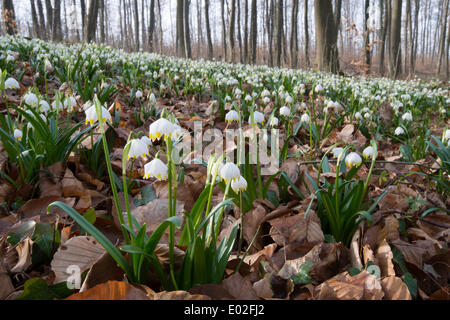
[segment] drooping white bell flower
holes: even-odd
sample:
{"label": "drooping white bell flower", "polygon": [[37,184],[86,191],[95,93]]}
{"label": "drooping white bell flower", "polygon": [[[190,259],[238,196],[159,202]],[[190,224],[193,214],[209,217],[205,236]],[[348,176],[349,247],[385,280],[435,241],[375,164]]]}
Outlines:
{"label": "drooping white bell flower", "polygon": [[323,91],[323,88],[321,84],[317,84],[319,85],[315,86],[315,92],[319,93],[319,92]]}
{"label": "drooping white bell flower", "polygon": [[402,119],[405,121],[412,121],[413,117],[412,119],[412,116],[410,112],[408,112],[402,115]]}
{"label": "drooping white bell flower", "polygon": [[258,111],[254,111],[253,115],[253,119],[254,121],[252,123],[252,117],[250,114],[248,121],[250,125],[254,125],[265,122],[264,121],[264,114]]}
{"label": "drooping white bell flower", "polygon": [[240,171],[238,167],[233,163],[231,162],[227,162],[220,170],[219,172],[220,176],[226,183],[231,180],[232,181],[239,178],[240,176]]}
{"label": "drooping white bell flower", "polygon": [[72,110],[77,104],[77,103],[74,97],[70,96],[66,99],[65,99],[64,103],[64,107]]}
{"label": "drooping white bell flower", "polygon": [[14,138],[20,141],[22,140],[23,135],[22,130],[16,129],[14,131]]}
{"label": "drooping white bell flower", "polygon": [[394,132],[395,135],[401,135],[405,133],[404,129],[401,127],[397,127]]}
{"label": "drooping white bell flower", "polygon": [[46,113],[50,110],[50,105],[46,102],[48,101],[43,100],[40,100],[39,103],[39,109],[41,112]]}
{"label": "drooping white bell flower", "polygon": [[450,129],[447,129],[444,134],[443,136],[445,141],[450,141]]}
{"label": "drooping white bell flower", "polygon": [[19,89],[20,87],[18,81],[13,78],[8,78],[4,83],[5,89]]}
{"label": "drooping white bell flower", "polygon": [[355,119],[358,119],[359,120],[363,118],[360,112],[356,112],[355,115]]}
{"label": "drooping white bell flower", "polygon": [[359,166],[362,162],[362,158],[355,152],[351,152],[351,153],[347,155],[345,159],[345,164],[346,162],[347,167]]}
{"label": "drooping white bell flower", "polygon": [[270,122],[270,126],[275,127],[273,126],[278,126],[279,122],[279,119],[276,117],[272,117],[271,121]]}
{"label": "drooping white bell flower", "polygon": [[154,94],[155,93],[151,93],[149,97],[149,102],[154,105],[155,103],[156,105],[157,100]]}
{"label": "drooping white bell flower", "polygon": [[268,104],[269,104],[271,100],[270,97],[267,96],[263,98],[263,103],[267,105]]}
{"label": "drooping white bell flower", "polygon": [[139,99],[142,98],[143,94],[141,90],[137,90],[135,93],[135,97]]}
{"label": "drooping white bell flower", "polygon": [[168,169],[167,165],[163,163],[160,159],[155,158],[144,166],[144,179],[155,178],[160,181],[166,180],[168,177]]}
{"label": "drooping white bell flower", "polygon": [[63,103],[61,103],[61,101],[54,100],[51,105],[52,109],[55,110],[59,111],[63,109],[64,107]]}
{"label": "drooping white bell flower", "polygon": [[285,99],[286,103],[291,104],[293,102],[293,98],[288,94],[286,94]]}
{"label": "drooping white bell flower", "polygon": [[140,138],[141,141],[147,145],[148,148],[152,143],[151,139],[149,137],[145,136],[144,136]]}
{"label": "drooping white bell flower", "polygon": [[279,110],[281,116],[283,116],[288,117],[290,114],[290,108],[286,106],[284,106],[280,108],[280,112]]}
{"label": "drooping white bell flower", "polygon": [[332,152],[334,157],[337,158],[338,158],[341,153],[342,153],[344,149],[341,147],[337,147],[333,148]]}
{"label": "drooping white bell flower", "polygon": [[33,93],[28,93],[26,94],[25,94],[23,98],[24,98],[24,102],[33,107],[37,106],[38,102],[39,101],[37,96]]}
{"label": "drooping white bell flower", "polygon": [[310,119],[309,115],[306,113],[304,113],[301,117],[300,121],[302,122],[309,123],[310,123],[311,120]]}
{"label": "drooping white bell flower", "polygon": [[230,123],[234,121],[239,121],[239,116],[238,112],[234,110],[230,110],[226,115],[225,118],[226,122]]}
{"label": "drooping white bell flower", "polygon": [[240,176],[236,179],[231,181],[231,187],[236,193],[242,191],[243,191],[247,189],[247,182],[244,177]]}
{"label": "drooping white bell flower", "polygon": [[374,153],[374,150],[372,146],[370,146],[366,147],[363,151],[363,157],[367,159],[367,158],[372,157],[373,157]]}
{"label": "drooping white bell flower", "polygon": [[144,158],[147,154],[148,152],[148,147],[146,143],[139,139],[134,139],[130,141],[130,148],[128,154],[128,159],[132,158],[133,159],[140,157]]}
{"label": "drooping white bell flower", "polygon": [[[85,112],[86,117],[85,124],[90,123],[88,124],[92,125],[98,121],[97,113],[96,110],[95,105],[90,106]],[[106,108],[102,106],[101,105],[102,118],[103,122],[112,122],[112,118],[110,114]]]}
{"label": "drooping white bell flower", "polygon": [[152,141],[159,140],[162,136],[164,139],[171,138],[176,138],[177,134],[177,133],[180,129],[180,127],[179,126],[174,124],[168,120],[164,118],[160,118],[151,124],[149,128],[149,136]]}

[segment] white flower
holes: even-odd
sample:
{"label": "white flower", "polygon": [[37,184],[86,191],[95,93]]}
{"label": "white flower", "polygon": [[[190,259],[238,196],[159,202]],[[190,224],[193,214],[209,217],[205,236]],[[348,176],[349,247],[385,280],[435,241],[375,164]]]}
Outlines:
{"label": "white flower", "polygon": [[258,111],[255,111],[253,114],[253,118],[254,122],[252,122],[252,116],[250,115],[248,120],[249,124],[253,125],[261,123],[265,122],[264,121],[264,114]]}
{"label": "white flower", "polygon": [[341,153],[342,153],[343,149],[344,148],[339,147],[335,147],[332,151],[334,157],[337,158],[338,158]]}
{"label": "white flower", "polygon": [[397,127],[395,130],[394,134],[397,135],[401,135],[405,133],[404,129],[401,127]]}
{"label": "white flower", "polygon": [[300,121],[302,122],[309,123],[310,123],[310,118],[308,114],[306,113],[304,113],[301,117]]}
{"label": "white flower", "polygon": [[[86,118],[85,123],[87,124],[88,122],[91,126],[92,125],[98,121],[97,113],[96,110],[95,105],[90,106],[85,112]],[[111,122],[112,120],[112,118],[110,114],[106,108],[102,106],[101,109],[102,114],[102,118],[103,122]]]}
{"label": "white flower", "polygon": [[402,119],[405,121],[412,121],[413,118],[412,117],[411,113],[407,112],[408,113],[403,114]]}
{"label": "white flower", "polygon": [[162,136],[164,139],[171,138],[175,139],[178,131],[180,128],[179,126],[174,124],[168,120],[164,118],[160,118],[151,124],[149,128],[149,136],[152,141],[159,140]]}
{"label": "white flower", "polygon": [[143,94],[141,90],[137,90],[135,93],[135,97],[139,99],[142,98]]}
{"label": "white flower", "polygon": [[355,152],[351,152],[350,155],[349,153],[345,159],[345,162],[347,166],[347,167],[358,166],[361,164],[362,160],[360,156],[356,153]]}
{"label": "white flower", "polygon": [[289,104],[293,102],[293,98],[288,94],[287,93],[285,99],[286,103],[290,103]]}
{"label": "white flower", "polygon": [[372,115],[368,112],[367,111],[364,115],[365,120],[366,119],[369,119],[371,116]]}
{"label": "white flower", "polygon": [[321,84],[317,84],[319,85],[315,86],[315,92],[319,92],[323,90],[323,88]]}
{"label": "white flower", "polygon": [[264,104],[266,104],[270,103],[271,100],[270,97],[266,96],[266,98],[265,96],[263,100]]}
{"label": "white flower", "polygon": [[270,95],[270,91],[269,91],[267,89],[263,90],[263,92],[261,93],[261,97],[265,97]]}
{"label": "white flower", "polygon": [[243,191],[247,189],[247,182],[244,177],[240,176],[236,179],[232,180],[231,184],[231,188],[237,193],[238,192]]}
{"label": "white flower", "polygon": [[358,120],[362,119],[362,116],[360,112],[356,112],[355,115],[355,119],[359,119]]}
{"label": "white flower", "polygon": [[146,143],[139,139],[134,139],[130,141],[130,148],[128,154],[128,159],[132,158],[135,159],[139,157],[143,157],[144,158],[147,154],[148,150],[148,146]]}
{"label": "white flower", "polygon": [[154,159],[148,163],[144,166],[144,179],[148,179],[152,177],[155,178],[160,181],[165,180],[168,178],[168,169],[167,165],[162,162],[162,161],[158,159]]}
{"label": "white flower", "polygon": [[245,98],[245,101],[250,102],[251,102],[253,98],[251,98],[253,97],[247,94]]}
{"label": "white flower", "polygon": [[231,110],[226,114],[225,119],[228,123],[230,123],[234,121],[239,121],[239,116],[238,112],[234,110]]}
{"label": "white flower", "polygon": [[373,147],[371,146],[366,147],[363,151],[363,157],[367,159],[367,158],[372,157],[373,157],[374,151]]}
{"label": "white flower", "polygon": [[286,116],[286,117],[290,115],[290,108],[286,106],[282,106],[284,107],[281,107],[279,113],[280,111],[280,115],[285,116]]}
{"label": "white flower", "polygon": [[73,107],[77,105],[77,103],[74,97],[71,96],[67,98],[64,102],[64,107],[66,108],[73,109]]}
{"label": "white flower", "polygon": [[53,110],[62,110],[64,106],[63,105],[60,101],[54,100],[51,105]]}
{"label": "white flower", "polygon": [[228,181],[238,179],[240,176],[240,171],[238,167],[233,163],[232,162],[228,162],[221,168],[219,173],[221,178],[227,183]]}
{"label": "white flower", "polygon": [[4,83],[5,89],[19,89],[20,87],[18,81],[13,78],[8,78]]}
{"label": "white flower", "polygon": [[156,104],[157,100],[154,94],[155,93],[151,93],[149,98],[149,102],[152,104]]}
{"label": "white flower", "polygon": [[32,106],[37,106],[38,102],[38,97],[33,93],[28,93],[26,94],[25,94],[23,98],[24,98],[25,103],[26,103]]}
{"label": "white flower", "polygon": [[278,126],[279,120],[277,117],[272,117],[271,122],[270,120],[270,124],[273,128],[273,126]]}
{"label": "white flower", "polygon": [[14,138],[20,141],[22,140],[22,138],[23,134],[21,130],[17,129],[15,129],[14,132]]}
{"label": "white flower", "polygon": [[50,109],[50,105],[44,100],[40,100],[39,103],[39,110],[44,113],[47,113]]}
{"label": "white flower", "polygon": [[444,134],[444,139],[445,141],[450,140],[450,129],[447,129]]}
{"label": "white flower", "polygon": [[152,143],[151,139],[149,137],[145,136],[142,136],[140,140],[147,145],[148,148]]}

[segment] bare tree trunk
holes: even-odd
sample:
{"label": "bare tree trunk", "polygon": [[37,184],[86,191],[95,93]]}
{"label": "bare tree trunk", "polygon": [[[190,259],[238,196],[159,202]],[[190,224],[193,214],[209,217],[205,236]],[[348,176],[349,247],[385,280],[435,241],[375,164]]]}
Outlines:
{"label": "bare tree trunk", "polygon": [[37,0],[37,8],[39,15],[39,20],[40,24],[39,26],[41,34],[41,37],[45,39],[47,38],[46,28],[46,24],[45,17],[41,0]]}
{"label": "bare tree trunk", "polygon": [[3,17],[4,27],[8,35],[13,35],[17,33],[17,24],[15,14],[14,6],[12,0],[2,0],[3,13]]}
{"label": "bare tree trunk", "polygon": [[[411,12],[412,11],[411,6],[411,0],[407,0],[407,18],[408,38],[408,53],[409,53],[408,57],[409,61],[408,68],[408,72],[411,77],[413,70],[412,64],[413,66],[413,45],[414,47],[413,38],[412,15]],[[405,54],[406,56],[406,51]],[[406,57],[405,60],[406,62]],[[406,65],[405,68],[406,70]]]}
{"label": "bare tree trunk", "polygon": [[339,73],[340,71],[337,46],[337,32],[335,24],[335,19],[333,14],[332,5],[330,0],[315,0],[315,14],[316,36],[316,59],[319,70],[325,70],[334,73]]}
{"label": "bare tree trunk", "polygon": [[268,60],[269,58],[269,66],[272,67],[273,65],[273,38],[274,16],[274,0],[266,0],[266,23],[267,39],[268,41],[267,45],[269,54]]}
{"label": "bare tree trunk", "polygon": [[139,20],[138,5],[137,0],[134,0],[134,13],[135,35],[136,49],[138,52],[140,48],[140,44],[139,27]]}
{"label": "bare tree trunk", "polygon": [[61,17],[61,0],[55,0],[54,3],[53,15],[52,32],[52,40],[55,41],[61,41],[62,39]]}
{"label": "bare tree trunk", "polygon": [[52,39],[53,37],[52,33],[53,29],[53,10],[51,2],[51,0],[46,0],[45,2],[46,6],[47,18],[47,24],[46,28],[48,32],[48,39]]}
{"label": "bare tree trunk", "polygon": [[88,43],[94,40],[97,26],[98,8],[98,0],[91,0],[90,3],[87,19],[85,27],[84,38],[84,42],[88,42]]}
{"label": "bare tree trunk", "polygon": [[281,65],[282,43],[283,39],[283,0],[279,0],[277,1],[276,12],[276,18],[275,27],[276,41],[275,46],[276,46],[275,50],[276,52],[276,64],[279,68]]}
{"label": "bare tree trunk", "polygon": [[239,52],[239,59],[240,63],[243,63],[243,48],[242,44],[241,27],[241,5],[240,0],[237,0],[237,29],[238,35],[237,33],[238,38]]}
{"label": "bare tree trunk", "polygon": [[390,46],[390,67],[391,77],[397,78],[401,72],[401,48],[400,44],[401,38],[401,27],[402,5],[402,0],[393,0],[392,14],[391,19]]}
{"label": "bare tree trunk", "polygon": [[414,42],[411,57],[411,67],[412,71],[410,72],[414,73],[415,72],[415,68],[417,52],[418,43],[419,29],[419,21],[418,17],[419,17],[420,4],[420,0],[415,0],[415,4],[414,23],[414,27],[415,25],[414,32]]}
{"label": "bare tree trunk", "polygon": [[106,39],[105,32],[105,5],[104,0],[100,0],[99,2],[100,20],[100,39],[101,43],[105,43]]}
{"label": "bare tree trunk", "polygon": [[[82,29],[82,38],[84,39],[85,36],[84,35],[85,25],[87,17],[86,12],[86,5],[85,0],[80,0],[81,13]],[[119,0],[121,1],[123,0]]]}
{"label": "bare tree trunk", "polygon": [[445,47],[446,37],[447,22],[448,14],[448,10],[449,0],[445,1],[444,9],[444,13],[441,24],[442,26],[439,44],[438,62],[436,76],[440,74],[443,56]]}
{"label": "bare tree trunk", "polygon": [[244,62],[247,63],[248,63],[248,41],[249,37],[248,32],[248,0],[244,0]]}
{"label": "bare tree trunk", "polygon": [[291,63],[291,67],[293,68],[297,68],[298,62],[298,11],[299,1],[297,0],[293,0],[292,6],[291,21],[290,47]]}
{"label": "bare tree trunk", "polygon": [[192,55],[191,50],[190,29],[189,24],[189,18],[190,16],[189,12],[190,4],[190,0],[184,0],[184,40],[186,53],[185,51],[185,57],[190,58],[191,58]]}
{"label": "bare tree trunk", "polygon": [[209,0],[205,0],[204,8],[205,10],[205,20],[207,37],[208,47],[208,58],[211,60],[213,57],[213,49],[211,35],[210,23],[209,16]]}
{"label": "bare tree trunk", "polygon": [[230,57],[232,63],[236,62],[235,61],[235,43],[234,39],[235,35],[234,36],[235,28],[236,9],[236,5],[235,0],[231,0],[230,16],[229,27],[228,35],[229,37]]}
{"label": "bare tree trunk", "polygon": [[152,53],[154,50],[154,40],[155,20],[155,14],[154,7],[155,5],[154,0],[151,0],[149,9],[150,13],[148,31],[148,38],[149,48]]}
{"label": "bare tree trunk", "polygon": [[225,62],[227,59],[227,51],[226,36],[226,32],[225,13],[225,1],[223,0],[221,0],[220,5],[221,3],[221,11],[222,29],[222,48],[223,56],[222,58]]}
{"label": "bare tree trunk", "polygon": [[120,38],[122,45],[122,49],[124,42],[123,41],[125,32],[124,29],[124,23],[122,19],[123,19],[122,14],[123,10],[122,5],[122,1],[124,0],[119,0],[119,12],[120,30]]}
{"label": "bare tree trunk", "polygon": [[304,3],[304,24],[305,44],[305,58],[306,66],[308,67],[310,66],[309,53],[309,35],[308,16],[308,0],[305,0]]}
{"label": "bare tree trunk", "polygon": [[[386,41],[387,31],[389,26],[390,16],[390,1],[386,2],[384,1],[386,0],[380,0],[380,12],[382,17],[383,15],[383,11],[385,11],[385,15],[384,20],[382,25],[381,36],[381,45],[380,54],[379,69],[380,75],[384,75],[385,65],[385,61]],[[383,2],[387,3],[386,4],[386,10],[383,10]]]}
{"label": "bare tree trunk", "polygon": [[159,35],[160,33],[159,40],[159,53],[162,54],[163,44],[163,33],[162,24],[161,7],[160,0],[157,0],[158,8],[158,12],[159,30]]}
{"label": "bare tree trunk", "polygon": [[177,0],[177,6],[176,10],[177,14],[176,19],[176,26],[177,32],[176,39],[177,39],[176,43],[176,47],[177,55],[180,56],[186,56],[185,44],[184,39],[184,18],[183,20],[184,13],[183,15],[184,9],[184,1],[182,0]]}
{"label": "bare tree trunk", "polygon": [[371,66],[371,49],[369,43],[370,45],[370,33],[368,25],[369,15],[369,0],[365,0],[364,9],[364,47],[365,65],[365,69],[364,71],[366,74],[370,74]]}
{"label": "bare tree trunk", "polygon": [[197,20],[197,56],[201,56],[202,37],[202,29],[201,10],[201,5],[200,0],[196,0]]}
{"label": "bare tree trunk", "polygon": [[41,30],[40,27],[37,14],[34,0],[30,0],[30,4],[32,17],[33,27],[33,36],[39,38]]}
{"label": "bare tree trunk", "polygon": [[257,13],[256,0],[252,0],[251,13],[251,28],[250,32],[251,36],[250,40],[251,54],[251,63],[254,64],[256,63],[256,56],[257,36],[258,29],[257,26]]}

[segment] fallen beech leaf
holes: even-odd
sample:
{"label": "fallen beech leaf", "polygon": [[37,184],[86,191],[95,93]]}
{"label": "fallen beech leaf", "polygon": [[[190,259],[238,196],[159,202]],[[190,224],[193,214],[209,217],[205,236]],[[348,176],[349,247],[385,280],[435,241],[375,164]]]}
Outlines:
{"label": "fallen beech leaf", "polygon": [[1,260],[0,261],[0,300],[2,300],[8,296],[9,294],[15,290],[10,277],[7,272],[7,271],[3,264]]}
{"label": "fallen beech leaf", "polygon": [[271,283],[269,278],[265,277],[260,280],[256,282],[253,284],[253,288],[258,296],[263,299],[271,299],[273,296],[273,292],[271,288]]}
{"label": "fallen beech leaf", "polygon": [[51,263],[51,267],[55,274],[55,283],[64,282],[74,271],[68,272],[68,268],[72,266],[78,267],[82,273],[91,267],[105,252],[105,250],[94,238],[86,236],[77,236],[79,237],[74,237],[65,242],[65,244],[61,246],[55,254]]}
{"label": "fallen beech leaf", "polygon": [[370,247],[369,245],[364,245],[363,250],[363,255],[364,265],[367,267],[369,261],[371,261],[377,265],[378,265],[378,261],[374,255],[373,251]]}
{"label": "fallen beech leaf", "polygon": [[[252,240],[262,220],[266,214],[266,209],[262,205],[258,204],[256,208],[254,208],[245,214],[243,218],[243,236],[248,245]],[[261,232],[257,237],[257,238],[254,242],[253,247],[249,251],[253,253],[262,249]]]}
{"label": "fallen beech leaf", "polygon": [[148,296],[144,292],[129,284],[125,282],[119,281],[108,281],[108,282],[100,284],[84,292],[80,292],[72,295],[64,300],[150,300]]}
{"label": "fallen beech leaf", "polygon": [[363,267],[361,260],[360,253],[359,255],[360,250],[359,246],[360,240],[361,230],[359,227],[353,236],[350,245],[350,257],[352,265],[352,267],[359,269],[362,269]]}
{"label": "fallen beech leaf", "polygon": [[399,233],[398,229],[399,227],[399,223],[397,219],[393,216],[389,216],[384,219],[384,227],[379,231],[377,240],[377,244],[380,245],[380,243],[382,243],[384,239],[388,241],[392,240],[399,239]]}
{"label": "fallen beech leaf", "polygon": [[119,281],[119,280],[123,279],[123,270],[118,266],[116,261],[112,258],[108,252],[104,252],[96,261],[92,263],[92,266],[88,272],[82,285],[79,292],[83,292],[99,284],[104,283],[108,281],[115,280]]}
{"label": "fallen beech leaf", "polygon": [[426,252],[426,250],[418,246],[409,243],[399,239],[392,241],[391,242],[402,254],[405,260],[406,261],[415,265],[420,269],[424,268],[423,267],[423,257]]}
{"label": "fallen beech leaf", "polygon": [[177,291],[168,291],[170,292],[165,291],[157,293],[156,293],[152,296],[152,300],[211,300],[211,298],[205,295],[199,294],[192,294],[186,291],[179,290]]}
{"label": "fallen beech leaf", "polygon": [[234,274],[227,278],[222,281],[223,286],[235,299],[242,300],[260,300],[254,289],[250,281],[244,278],[238,273],[234,273]]}
{"label": "fallen beech leaf", "polygon": [[393,275],[390,276],[385,278],[381,281],[381,285],[385,294],[384,299],[387,300],[411,300],[412,298],[407,286],[400,278]]}
{"label": "fallen beech leaf", "polygon": [[384,239],[377,249],[376,258],[378,262],[378,266],[380,267],[382,277],[395,276],[394,266],[392,261],[393,257],[393,254],[389,245]]}
{"label": "fallen beech leaf", "polygon": [[25,271],[32,263],[32,250],[33,242],[30,237],[27,237],[27,238],[19,243],[15,248],[18,254],[18,261],[16,264],[10,271],[14,273],[17,273]]}
{"label": "fallen beech leaf", "polygon": [[70,169],[66,169],[64,177],[61,182],[62,186],[62,189],[64,197],[80,197],[84,195],[85,195],[86,191],[81,182],[74,175]]}
{"label": "fallen beech leaf", "polygon": [[339,139],[346,143],[351,143],[354,130],[354,125],[350,124],[347,124],[337,135]]}

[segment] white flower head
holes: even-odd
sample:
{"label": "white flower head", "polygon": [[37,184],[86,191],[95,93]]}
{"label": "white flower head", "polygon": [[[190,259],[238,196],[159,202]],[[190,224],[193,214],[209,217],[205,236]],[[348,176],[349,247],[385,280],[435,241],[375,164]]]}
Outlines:
{"label": "white flower head", "polygon": [[177,137],[177,134],[180,129],[179,125],[174,124],[168,120],[164,118],[160,118],[151,124],[149,128],[149,136],[152,141],[158,140],[162,137],[165,139],[169,138],[174,139]]}
{"label": "white flower head", "polygon": [[238,112],[234,110],[230,110],[226,115],[225,118],[226,122],[230,123],[234,121],[239,121],[239,116]]}
{"label": "white flower head", "polygon": [[301,122],[310,123],[310,118],[308,114],[307,113],[303,113],[300,120]]}
{"label": "white flower head", "polygon": [[450,129],[448,129],[444,132],[443,139],[444,137],[444,141],[450,141]]}
{"label": "white flower head", "polygon": [[[91,105],[85,112],[86,117],[85,124],[90,123],[88,124],[92,125],[98,121],[97,113],[96,110],[95,105]],[[102,106],[101,105],[102,118],[103,122],[112,122],[112,118],[110,114],[106,108]]]}
{"label": "white flower head", "polygon": [[372,157],[373,157],[374,153],[374,150],[372,146],[370,146],[366,147],[363,151],[363,157],[367,159],[367,158]]}
{"label": "white flower head", "polygon": [[341,147],[337,147],[333,148],[332,152],[334,157],[337,158],[338,158],[341,153],[342,153],[344,149]]}
{"label": "white flower head", "polygon": [[402,115],[402,120],[407,121],[412,121],[413,118],[412,117],[411,113],[409,112],[406,113]]}
{"label": "white flower head", "polygon": [[141,90],[137,90],[135,93],[135,97],[139,99],[142,98],[143,94]]}
{"label": "white flower head", "polygon": [[23,135],[22,130],[16,129],[14,131],[14,138],[20,141],[22,140]]}
{"label": "white flower head", "polygon": [[272,127],[277,126],[278,126],[279,122],[279,119],[278,118],[274,116],[274,118],[273,116],[270,122],[270,124]]}
{"label": "white flower head", "polygon": [[7,78],[4,83],[5,89],[19,89],[20,87],[18,81],[13,78]]}
{"label": "white flower head", "polygon": [[36,95],[36,94],[30,92],[30,93],[25,94],[23,98],[24,98],[24,102],[34,107],[37,106],[38,102],[39,101],[37,96]]}
{"label": "white flower head", "polygon": [[355,119],[361,120],[363,118],[360,112],[356,112],[355,115]]}
{"label": "white flower head", "polygon": [[133,159],[137,159],[135,158],[141,157],[143,158],[147,156],[148,150],[148,145],[140,139],[134,139],[130,141],[130,148],[128,154],[128,159],[132,158]]}
{"label": "white flower head", "polygon": [[46,102],[48,101],[43,100],[40,100],[39,103],[39,109],[41,112],[46,113],[50,110],[50,105]]}
{"label": "white flower head", "polygon": [[145,136],[142,136],[140,140],[147,145],[148,148],[152,143],[151,139],[149,137]]}
{"label": "white flower head", "polygon": [[220,176],[226,183],[231,180],[232,181],[238,179],[240,176],[240,171],[238,167],[233,163],[231,162],[227,162],[220,170],[219,172]]}
{"label": "white flower head", "polygon": [[346,162],[347,167],[359,166],[362,162],[362,158],[355,152],[351,152],[351,153],[347,155],[345,159],[345,164]]}
{"label": "white flower head", "polygon": [[288,94],[286,94],[285,99],[286,103],[291,104],[293,102],[293,98]]}
{"label": "white flower head", "polygon": [[401,127],[397,127],[394,132],[395,135],[401,135],[405,133],[404,129]]}
{"label": "white flower head", "polygon": [[77,104],[77,103],[74,97],[70,96],[66,99],[65,99],[64,103],[64,107],[67,108],[71,109],[72,110]]}
{"label": "white flower head", "polygon": [[290,108],[286,106],[284,106],[280,108],[280,112],[279,110],[281,116],[283,116],[288,117],[290,114]]}
{"label": "white flower head", "polygon": [[144,179],[155,178],[160,181],[166,180],[168,177],[168,169],[167,165],[163,163],[160,159],[155,158],[144,166]]}
{"label": "white flower head", "polygon": [[231,184],[231,188],[237,193],[238,192],[243,191],[247,189],[247,182],[244,177],[240,176],[236,179],[232,180]]}
{"label": "white flower head", "polygon": [[248,121],[250,125],[254,125],[265,122],[264,121],[264,114],[258,111],[254,111],[253,115],[253,119],[254,121],[252,123],[252,117],[250,114]]}

